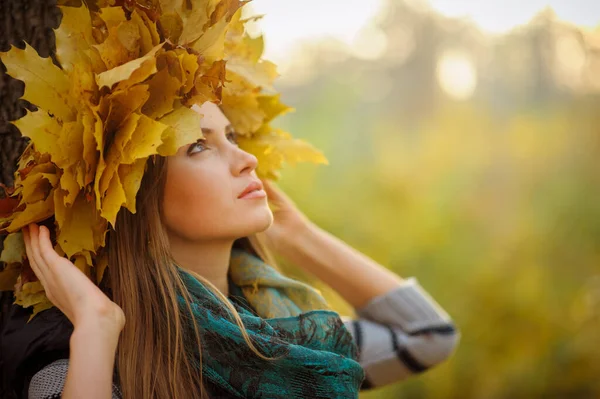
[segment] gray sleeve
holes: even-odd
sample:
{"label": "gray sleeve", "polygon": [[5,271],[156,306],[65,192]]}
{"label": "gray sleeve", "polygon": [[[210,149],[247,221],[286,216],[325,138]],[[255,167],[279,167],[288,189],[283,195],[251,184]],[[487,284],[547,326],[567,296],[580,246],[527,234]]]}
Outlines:
{"label": "gray sleeve", "polygon": [[[67,374],[69,361],[68,359],[59,359],[48,365],[34,375],[31,380],[29,385],[28,394],[29,399],[56,399],[60,398],[63,390]],[[112,394],[112,399],[121,399],[122,397],[121,391],[117,385],[113,383]]]}
{"label": "gray sleeve", "polygon": [[366,378],[362,388],[367,389],[397,382],[417,373],[421,373],[442,362],[452,354],[461,337],[449,316],[421,286],[415,278],[409,278],[397,289],[373,299],[365,306],[356,310],[359,319],[355,320],[346,319],[345,324],[353,336],[359,349],[359,361],[366,373]]}

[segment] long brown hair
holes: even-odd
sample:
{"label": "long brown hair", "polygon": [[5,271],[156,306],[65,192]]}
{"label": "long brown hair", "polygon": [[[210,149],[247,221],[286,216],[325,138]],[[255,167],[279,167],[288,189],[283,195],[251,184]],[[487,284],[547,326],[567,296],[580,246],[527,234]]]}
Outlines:
{"label": "long brown hair", "polygon": [[[161,219],[161,206],[166,179],[167,159],[159,156],[154,156],[147,162],[146,169],[137,197],[135,214],[124,209],[119,212],[114,230],[109,231],[107,247],[109,260],[108,277],[113,301],[123,309],[126,319],[126,324],[120,336],[116,357],[116,365],[124,398],[208,398],[202,379],[202,370],[195,367],[199,359],[192,359],[189,354],[194,352],[185,347],[189,342],[187,337],[191,336],[202,357],[201,338],[194,319],[191,323],[185,319],[193,316],[190,304],[191,299],[177,270],[176,265],[169,252],[168,237]],[[215,286],[199,275],[188,270],[220,298],[241,330],[247,343],[257,356],[269,360],[255,348],[245,330],[238,313],[228,300]],[[241,247],[269,262],[274,261],[268,250],[257,235],[236,240],[235,246]],[[182,312],[177,301],[178,293],[182,294],[187,306],[187,312]],[[190,324],[195,328],[188,332]]]}

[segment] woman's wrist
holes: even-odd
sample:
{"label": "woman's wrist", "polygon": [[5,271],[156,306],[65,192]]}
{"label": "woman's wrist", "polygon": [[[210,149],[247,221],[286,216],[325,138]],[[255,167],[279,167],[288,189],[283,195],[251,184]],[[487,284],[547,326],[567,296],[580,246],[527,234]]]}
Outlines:
{"label": "woman's wrist", "polygon": [[78,314],[75,315],[73,324],[77,328],[79,325],[83,329],[92,329],[99,328],[103,330],[108,330],[114,332],[118,335],[123,328],[125,323],[125,317],[122,309],[112,301],[107,299],[100,302],[91,303],[86,306],[81,308]]}
{"label": "woman's wrist", "polygon": [[120,330],[112,328],[98,318],[76,325],[70,340],[69,367],[62,396],[64,398],[109,398],[112,394],[113,374]]}
{"label": "woman's wrist", "polygon": [[316,269],[321,269],[329,266],[323,264],[320,255],[323,251],[322,247],[325,242],[324,237],[327,233],[317,225],[309,220],[300,223],[295,226],[281,243],[280,252],[281,256],[298,267],[309,273],[314,274]]}
{"label": "woman's wrist", "polygon": [[305,251],[310,239],[319,228],[319,227],[309,220],[300,220],[288,229],[288,233],[283,235],[279,241],[277,248],[278,253],[284,258],[291,260],[297,256],[299,251],[304,252]]}
{"label": "woman's wrist", "polygon": [[360,308],[376,297],[396,288],[404,282],[402,278],[328,232],[313,223],[308,223],[298,228],[295,234],[290,234],[291,239],[285,240],[287,244],[284,257],[305,271],[317,277],[336,291],[355,308]]}
{"label": "woman's wrist", "polygon": [[98,317],[90,317],[75,326],[75,327],[71,337],[71,344],[85,342],[103,345],[116,348],[120,334],[122,330],[122,326],[117,322],[112,319],[106,319]]}

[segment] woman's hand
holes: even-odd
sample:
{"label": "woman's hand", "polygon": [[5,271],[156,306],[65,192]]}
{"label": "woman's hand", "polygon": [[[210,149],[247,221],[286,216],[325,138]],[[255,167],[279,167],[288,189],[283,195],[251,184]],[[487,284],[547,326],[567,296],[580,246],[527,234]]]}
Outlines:
{"label": "woman's hand", "polygon": [[44,226],[39,227],[35,224],[30,224],[23,232],[27,256],[31,267],[43,286],[48,299],[66,315],[76,329],[85,327],[93,329],[97,328],[110,336],[119,335],[125,323],[125,317],[121,308],[107,297],[86,275],[67,259],[59,255],[54,249],[51,242],[49,230]]}
{"label": "woman's hand", "polygon": [[294,241],[294,237],[311,223],[309,219],[299,210],[291,199],[271,181],[261,179],[269,200],[273,207],[274,220],[272,225],[263,233],[269,243],[276,251],[281,253],[290,243]]}

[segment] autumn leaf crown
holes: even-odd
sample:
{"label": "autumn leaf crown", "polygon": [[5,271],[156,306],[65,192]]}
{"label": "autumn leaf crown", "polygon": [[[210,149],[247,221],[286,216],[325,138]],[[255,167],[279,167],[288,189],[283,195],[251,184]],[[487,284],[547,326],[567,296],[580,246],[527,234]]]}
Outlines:
{"label": "autumn leaf crown", "polygon": [[1,289],[14,289],[19,304],[25,307],[34,306],[34,314],[50,306],[41,286],[26,264],[20,230],[31,222],[41,222],[53,217],[56,234],[55,250],[66,256],[96,282],[101,281],[107,262],[102,250],[109,226],[113,226],[120,208],[136,211],[135,200],[148,158],[156,154],[164,156],[174,155],[178,148],[202,138],[199,126],[201,115],[189,108],[208,101],[217,103],[239,135],[239,146],[259,159],[257,172],[261,177],[276,178],[283,162],[309,161],[327,163],[322,154],[310,145],[271,125],[273,118],[290,110],[271,86],[277,75],[275,64],[262,59],[263,38],[248,36],[244,25],[251,19],[241,20],[242,0],[189,0],[161,1],[151,6],[130,0],[120,6],[101,4],[60,7],[63,17],[59,28],[55,30],[57,66],[50,58],[42,58],[27,43],[23,50],[15,47],[0,55],[9,75],[25,82],[24,98],[39,108],[13,123],[30,142],[20,159],[14,187],[9,193],[14,205],[7,214],[0,215],[0,230],[8,234],[0,260],[6,265],[0,276]]}

